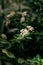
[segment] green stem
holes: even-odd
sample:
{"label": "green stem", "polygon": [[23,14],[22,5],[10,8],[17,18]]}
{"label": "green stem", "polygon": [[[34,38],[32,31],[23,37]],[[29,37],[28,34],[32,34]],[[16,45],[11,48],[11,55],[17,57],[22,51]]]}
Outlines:
{"label": "green stem", "polygon": [[1,0],[1,4],[3,10],[4,8],[4,0]]}
{"label": "green stem", "polygon": [[[2,16],[0,16],[0,36],[3,32],[4,26],[5,15],[4,17],[4,12],[3,12],[2,13]],[[1,4],[2,10],[3,11],[4,10],[4,0],[1,0]]]}

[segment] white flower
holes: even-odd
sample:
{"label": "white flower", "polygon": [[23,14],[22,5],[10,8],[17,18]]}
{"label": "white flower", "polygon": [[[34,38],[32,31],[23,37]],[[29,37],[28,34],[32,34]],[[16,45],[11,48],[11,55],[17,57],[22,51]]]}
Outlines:
{"label": "white flower", "polygon": [[21,17],[20,22],[24,22],[25,21],[25,17],[23,17],[25,16]]}
{"label": "white flower", "polygon": [[31,26],[27,26],[28,31],[33,31],[35,29]]}
{"label": "white flower", "polygon": [[11,11],[10,14],[6,15],[6,18],[9,18],[15,15],[15,11]]}
{"label": "white flower", "polygon": [[27,15],[27,11],[25,11],[20,15],[25,16]]}
{"label": "white flower", "polygon": [[22,33],[20,33],[23,37],[28,34],[28,30],[27,29],[23,29],[19,31]]}

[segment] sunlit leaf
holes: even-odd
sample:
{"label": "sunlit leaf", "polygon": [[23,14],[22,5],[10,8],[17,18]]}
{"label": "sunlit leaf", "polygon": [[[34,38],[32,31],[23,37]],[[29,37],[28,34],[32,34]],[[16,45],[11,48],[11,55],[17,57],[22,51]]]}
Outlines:
{"label": "sunlit leaf", "polygon": [[22,58],[18,58],[18,63],[22,64],[25,60]]}
{"label": "sunlit leaf", "polygon": [[7,51],[6,49],[2,49],[2,52],[8,56],[10,58],[15,58],[15,57],[12,53]]}

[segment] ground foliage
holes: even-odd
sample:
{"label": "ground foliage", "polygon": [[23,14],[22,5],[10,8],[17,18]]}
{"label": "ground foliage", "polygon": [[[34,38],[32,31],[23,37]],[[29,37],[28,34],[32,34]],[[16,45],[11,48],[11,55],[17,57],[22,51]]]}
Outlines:
{"label": "ground foliage", "polygon": [[7,1],[3,0],[0,0],[0,65],[43,65],[43,0],[25,0],[21,1],[23,0],[19,1],[21,0],[15,0],[17,1],[13,0],[7,0],[9,1],[5,0]]}

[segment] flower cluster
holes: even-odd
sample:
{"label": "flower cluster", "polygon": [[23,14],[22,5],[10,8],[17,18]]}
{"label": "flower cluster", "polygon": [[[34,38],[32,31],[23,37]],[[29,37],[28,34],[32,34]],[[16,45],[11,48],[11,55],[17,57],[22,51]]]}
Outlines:
{"label": "flower cluster", "polygon": [[31,26],[27,26],[27,30],[25,27],[25,29],[21,29],[20,32],[22,33],[20,33],[23,37],[28,34],[30,34],[30,31],[33,31],[35,29]]}
{"label": "flower cluster", "polygon": [[35,29],[31,26],[27,26],[28,31],[33,31]]}
{"label": "flower cluster", "polygon": [[20,32],[22,33],[20,33],[23,37],[28,34],[28,30],[26,29],[21,29]]}

